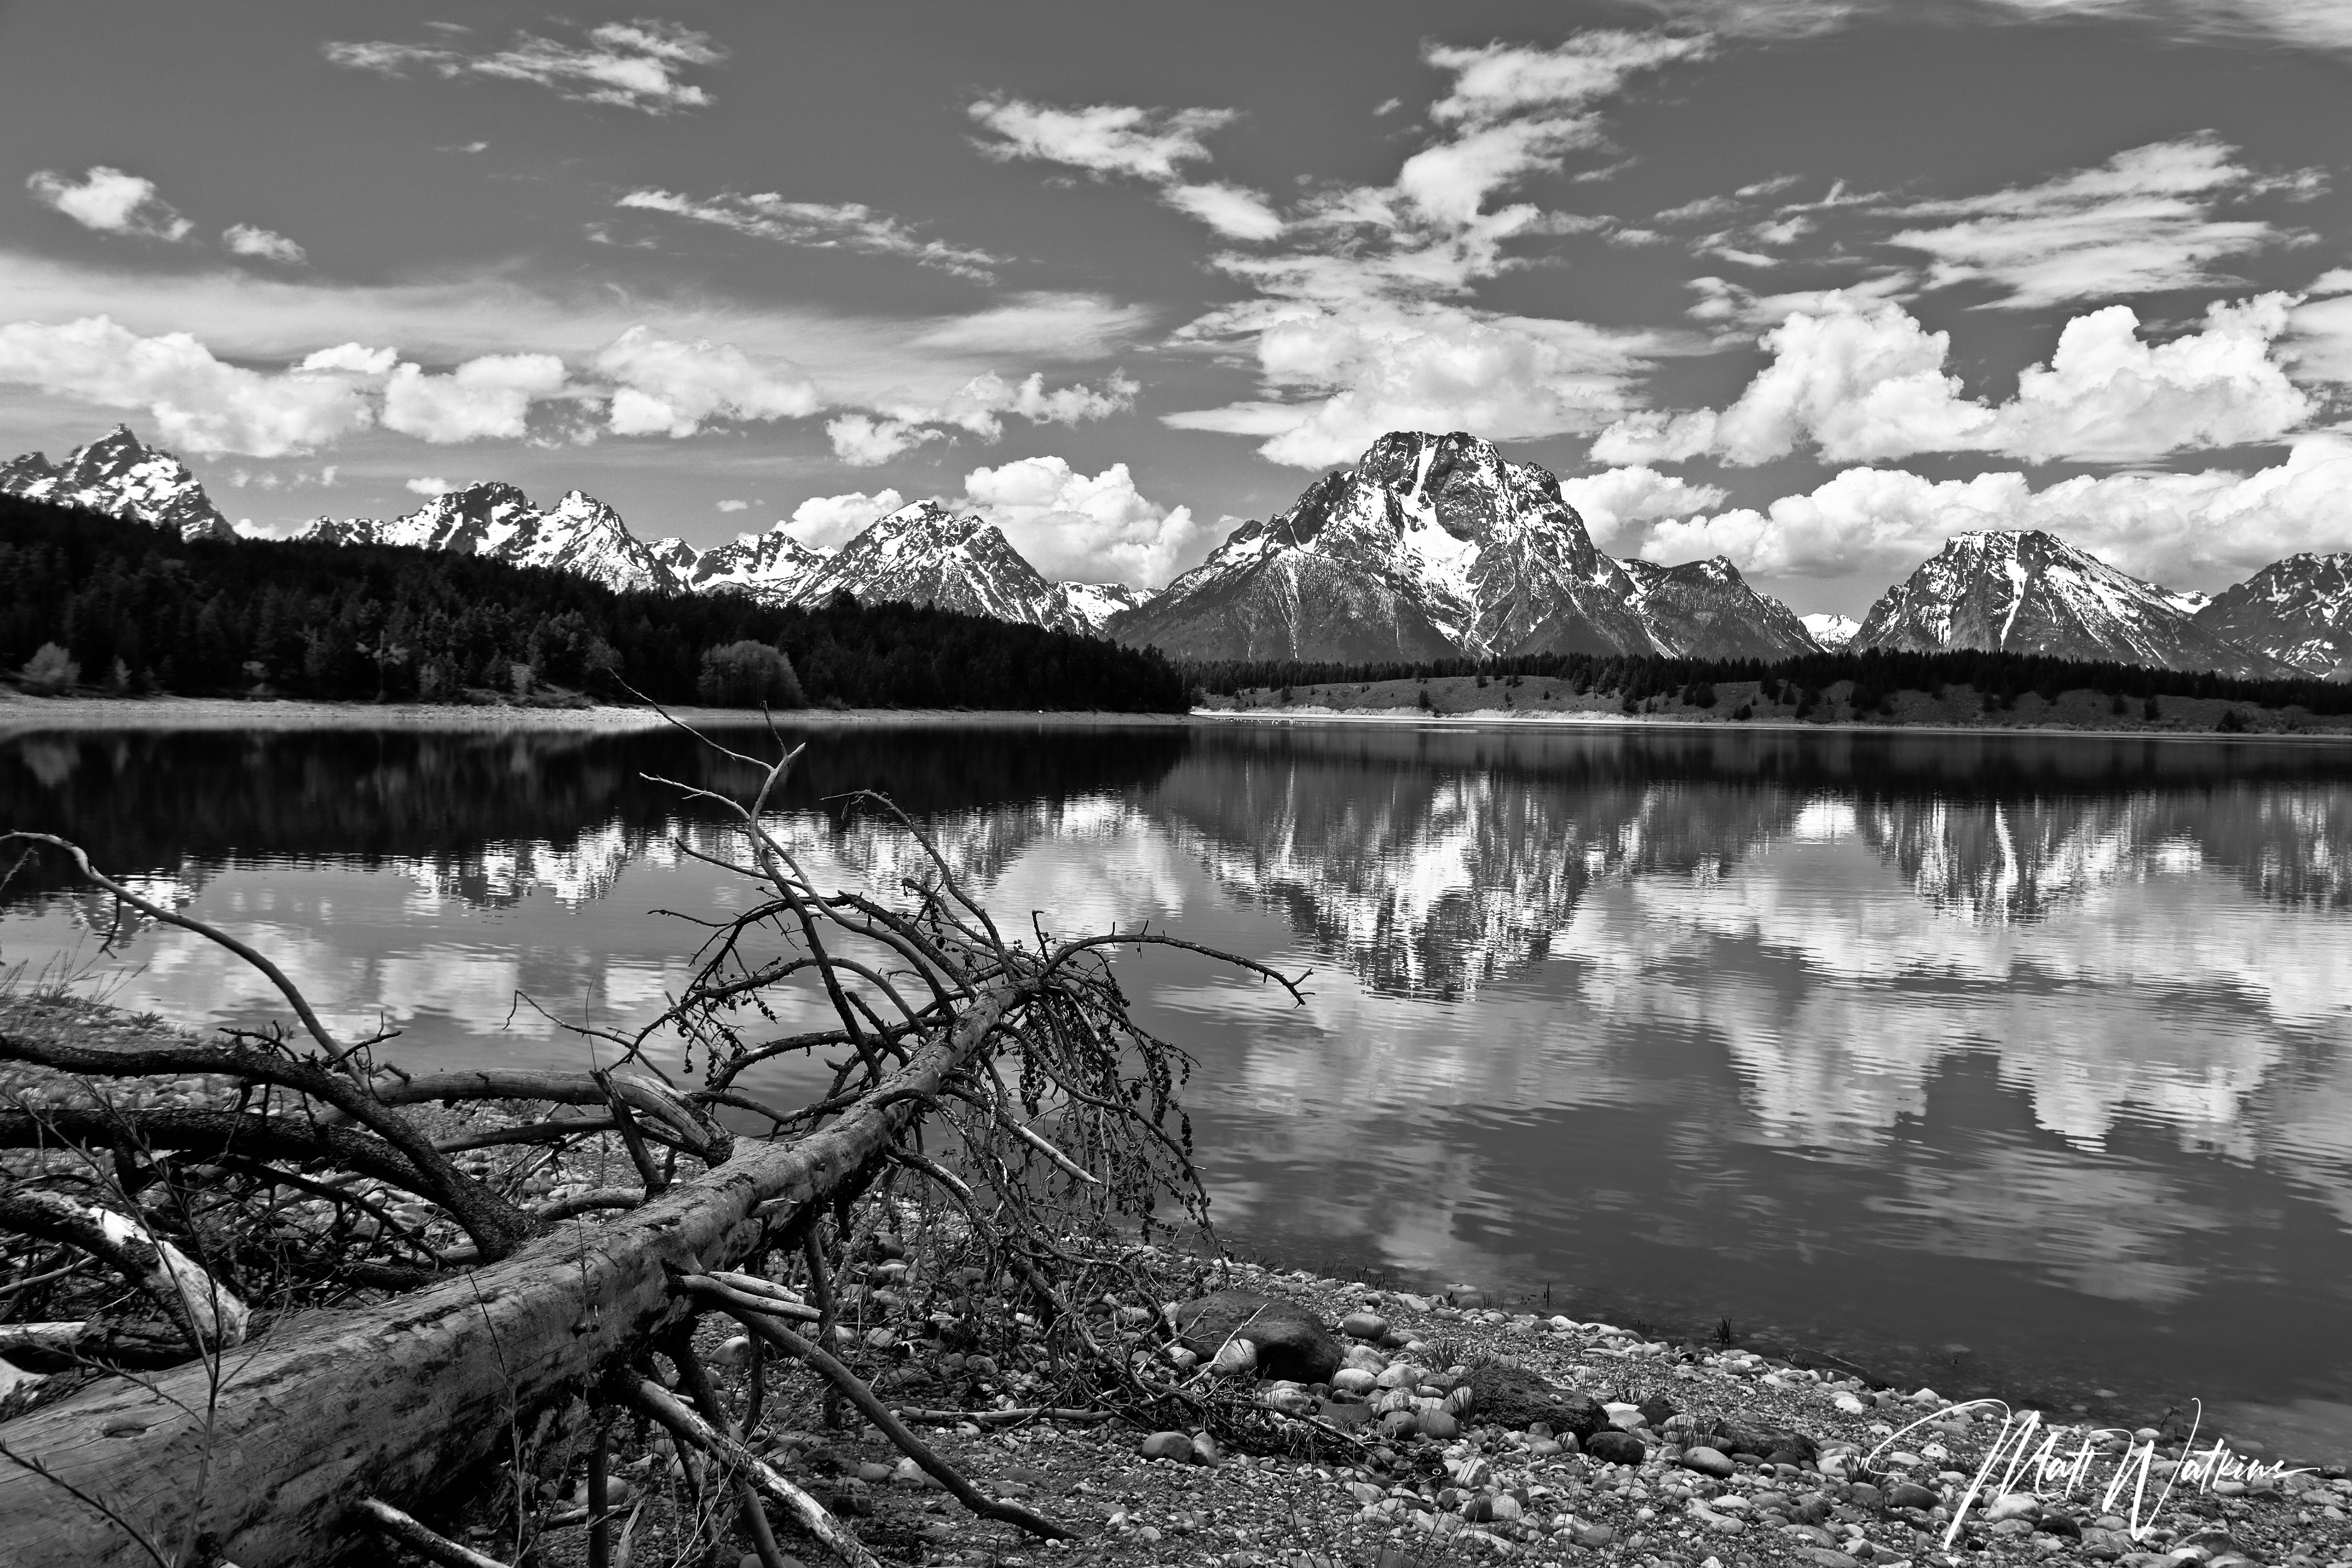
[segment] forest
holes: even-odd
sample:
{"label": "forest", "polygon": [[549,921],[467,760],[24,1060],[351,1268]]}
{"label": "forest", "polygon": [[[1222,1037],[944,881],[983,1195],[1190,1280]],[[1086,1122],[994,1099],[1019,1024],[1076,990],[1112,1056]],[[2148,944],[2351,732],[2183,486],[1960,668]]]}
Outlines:
{"label": "forest", "polygon": [[[1097,638],[904,604],[861,604],[845,595],[818,607],[768,608],[743,595],[618,593],[568,573],[408,548],[272,541],[184,541],[169,530],[16,498],[0,497],[0,668],[30,689],[94,689],[120,695],[271,695],[328,700],[455,703],[641,696],[677,705],[712,695],[711,673],[740,674],[744,644],[764,645],[783,654],[808,704],[838,707],[1183,711],[1190,684],[1165,658]],[[791,687],[721,679],[719,700],[753,689],[788,702]]]}
{"label": "forest", "polygon": [[2087,689],[2130,701],[2163,697],[2215,699],[2280,709],[2298,706],[2315,716],[2352,713],[2352,685],[2318,680],[2252,680],[2204,672],[1991,651],[1919,652],[1872,649],[1824,652],[1781,659],[1705,659],[1582,653],[1546,654],[1501,658],[1357,664],[1259,660],[1204,662],[1186,666],[1191,683],[1205,691],[1227,696],[1248,690],[1471,676],[1500,679],[1532,678],[1564,681],[1580,696],[1595,691],[1622,697],[1629,709],[1652,697],[1699,692],[1717,683],[1759,682],[1809,710],[1813,698],[1839,682],[1854,683],[1849,704],[1865,713],[1899,690],[1936,691],[1962,685],[2003,708],[2030,692],[2053,700],[2063,692]]}

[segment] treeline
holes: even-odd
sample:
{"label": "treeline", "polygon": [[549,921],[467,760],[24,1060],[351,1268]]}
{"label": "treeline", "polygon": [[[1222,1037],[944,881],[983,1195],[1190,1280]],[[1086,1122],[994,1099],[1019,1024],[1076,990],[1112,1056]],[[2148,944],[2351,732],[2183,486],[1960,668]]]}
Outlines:
{"label": "treeline", "polygon": [[1095,638],[904,604],[860,604],[845,596],[820,607],[769,609],[742,595],[617,593],[568,573],[408,548],[266,541],[184,542],[170,531],[16,498],[0,496],[0,670],[54,689],[69,681],[130,695],[274,693],[322,700],[457,702],[541,698],[552,689],[620,698],[625,686],[664,703],[691,703],[710,688],[706,660],[740,643],[766,644],[787,656],[807,701],[826,706],[1182,711],[1191,700],[1188,681],[1165,658]]}
{"label": "treeline", "polygon": [[1561,681],[1578,695],[1598,692],[1635,703],[1724,683],[1758,682],[1780,699],[1806,706],[1839,681],[1854,683],[1848,700],[1859,710],[1874,708],[1881,695],[1906,689],[1937,692],[1962,685],[2005,707],[2029,692],[2053,700],[2064,691],[2088,689],[2132,700],[2163,697],[2212,699],[2273,708],[2298,706],[2315,715],[2352,714],[2352,685],[2313,679],[2255,679],[2102,661],[2080,661],[2047,656],[1968,650],[1932,653],[1874,649],[1859,652],[1822,652],[1780,659],[1702,659],[1579,653],[1496,658],[1356,664],[1253,660],[1197,662],[1183,667],[1192,684],[1207,692],[1231,696],[1245,690],[1478,676],[1493,679],[1531,678]]}

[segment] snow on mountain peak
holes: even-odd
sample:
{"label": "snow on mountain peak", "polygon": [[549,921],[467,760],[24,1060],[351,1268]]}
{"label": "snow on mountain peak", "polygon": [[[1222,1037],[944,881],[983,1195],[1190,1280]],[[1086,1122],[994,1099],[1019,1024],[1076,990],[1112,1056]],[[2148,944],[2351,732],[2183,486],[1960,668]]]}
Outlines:
{"label": "snow on mountain peak", "polygon": [[118,425],[102,437],[71,451],[62,464],[51,464],[41,452],[27,453],[0,466],[0,492],[97,511],[110,516],[173,529],[185,539],[233,539],[236,531],[211,501],[200,482],[174,454],[144,446],[127,425]]}

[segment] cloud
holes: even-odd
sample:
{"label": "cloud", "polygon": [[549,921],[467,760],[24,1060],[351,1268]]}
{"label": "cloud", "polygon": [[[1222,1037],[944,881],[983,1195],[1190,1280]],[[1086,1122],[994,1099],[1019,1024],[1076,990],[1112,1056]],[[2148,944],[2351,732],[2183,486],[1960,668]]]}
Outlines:
{"label": "cloud", "polygon": [[[1979,0],[1977,15],[2028,22],[2065,20],[2081,17],[2116,19],[2157,26],[2176,37],[2198,38],[2232,37],[2328,50],[2352,50],[2352,16],[2336,0]],[[1801,37],[1832,30],[1864,16],[1891,14],[1908,16],[1917,10],[1912,0],[1644,0],[1653,10],[1677,21],[1703,26],[1729,36]]]}
{"label": "cloud", "polygon": [[2016,397],[2000,405],[1965,398],[1957,377],[1946,373],[1949,334],[1929,331],[1898,305],[1842,300],[1822,313],[1794,313],[1759,340],[1774,360],[1728,408],[1675,415],[1641,414],[1619,422],[1593,444],[1596,460],[1617,463],[1713,456],[1739,466],[1771,461],[1809,442],[1829,461],[1871,460],[1933,451],[1994,451],[2033,460],[2129,461],[2185,448],[2273,441],[2308,419],[2314,405],[2268,352],[2290,324],[2291,296],[2271,294],[2210,306],[2200,331],[2158,345],[2140,339],[2137,316],[2126,306],[2110,306],[2067,322],[2050,363],[2022,372]]}
{"label": "cloud", "polygon": [[796,247],[898,257],[957,275],[984,281],[993,279],[991,268],[1005,259],[981,249],[953,247],[941,241],[922,239],[899,220],[859,204],[792,202],[774,193],[698,198],[655,189],[641,189],[625,194],[616,203],[620,207],[663,212]]}
{"label": "cloud", "polygon": [[1399,173],[1395,188],[1429,217],[1459,225],[1476,217],[1490,195],[1535,172],[1555,166],[1561,153],[1601,141],[1597,109],[1634,74],[1707,53],[1711,44],[1703,37],[1598,29],[1579,33],[1549,49],[1494,43],[1474,48],[1432,45],[1423,49],[1426,63],[1454,74],[1453,89],[1429,110],[1433,121],[1454,128],[1449,137],[1407,158]]}
{"label": "cloud", "polygon": [[1914,225],[1892,235],[1888,243],[1928,256],[1927,284],[1937,289],[1975,281],[1999,289],[1994,304],[2019,310],[2204,285],[2212,281],[2211,263],[2280,242],[2287,237],[2267,221],[2215,217],[2216,204],[2278,186],[2234,161],[2234,149],[2209,132],[2126,150],[2095,168],[2074,171],[2039,184],[1958,199],[1920,202],[1889,209],[1890,216]]}
{"label": "cloud", "polygon": [[624,435],[665,434],[680,438],[696,434],[705,423],[717,418],[769,420],[804,416],[817,411],[823,400],[815,383],[801,368],[783,360],[756,358],[731,344],[670,340],[639,324],[598,351],[591,362],[594,370],[614,386],[608,415],[613,431]]}
{"label": "cloud", "polygon": [[1136,586],[1158,586],[1210,545],[1212,529],[1195,520],[1187,507],[1164,508],[1139,495],[1126,464],[1115,464],[1092,477],[1076,472],[1060,457],[1045,455],[971,470],[965,479],[965,500],[983,518],[1001,528],[1013,545],[1051,580],[1119,581]]}
{"label": "cloud", "polygon": [[1262,242],[1279,237],[1286,225],[1263,195],[1241,186],[1214,183],[1200,184],[1171,184],[1162,192],[1166,204],[1196,218],[1223,237]]}
{"label": "cloud", "polygon": [[1002,437],[1005,416],[1016,416],[1036,424],[1074,424],[1098,419],[1131,407],[1139,386],[1117,373],[1095,388],[1080,384],[1049,389],[1039,373],[1015,383],[990,371],[973,378],[946,398],[928,399],[900,393],[870,400],[871,413],[844,415],[825,426],[836,457],[855,466],[874,466],[926,442],[946,439],[955,429],[992,442]]}
{"label": "cloud", "polygon": [[304,358],[296,368],[304,371],[341,371],[362,376],[383,376],[391,372],[397,359],[397,352],[390,348],[370,348],[355,342],[313,352]]}
{"label": "cloud", "polygon": [[748,510],[751,503],[748,500],[738,499],[722,499],[716,503],[716,510],[722,513],[739,512]]}
{"label": "cloud", "polygon": [[80,181],[48,170],[37,171],[27,178],[26,186],[35,198],[84,226],[99,232],[178,242],[187,237],[194,226],[163,201],[153,182],[110,166],[100,165],[89,168]]}
{"label": "cloud", "polygon": [[1955,533],[1987,529],[2049,529],[2135,574],[2158,582],[2229,581],[2289,553],[2352,549],[2352,440],[2331,435],[2301,438],[2284,463],[2246,475],[2225,470],[2077,476],[2035,491],[2020,472],[1984,473],[1967,479],[1934,480],[1900,469],[1848,468],[1808,494],[1782,498],[1760,511],[1746,509],[1655,525],[1640,553],[1661,562],[1726,553],[1747,572],[1783,575],[1835,576],[1864,572],[1891,576],[1909,572]]}
{"label": "cloud", "polygon": [[1628,530],[1670,519],[1691,516],[1721,505],[1728,494],[1718,486],[1693,482],[1638,465],[1564,479],[1559,483],[1563,499],[1582,517],[1590,535],[1604,547]]}
{"label": "cloud", "polygon": [[0,381],[110,408],[144,410],[166,445],[201,454],[234,453],[266,458],[309,450],[373,424],[374,412],[366,384],[335,367],[306,366],[268,374],[223,362],[184,331],[143,338],[101,315],[55,325],[26,321],[0,326]]}
{"label": "cloud", "polygon": [[1481,312],[1452,305],[1322,307],[1266,302],[1204,319],[1186,331],[1197,340],[1237,339],[1253,342],[1268,389],[1307,395],[1289,401],[1263,400],[1165,416],[1172,427],[1269,437],[1256,450],[1271,461],[1317,468],[1353,459],[1376,436],[1391,429],[1471,429],[1493,439],[1514,439],[1599,429],[1628,405],[1630,379],[1655,342],[1645,335],[1612,332],[1578,322]]}
{"label": "cloud", "polygon": [[1123,304],[1097,293],[1031,291],[971,314],[943,319],[922,329],[911,341],[917,348],[994,356],[1011,354],[1069,361],[1101,359],[1115,353],[1150,325],[1151,313],[1147,307]]}
{"label": "cloud", "polygon": [[451,79],[467,75],[532,82],[572,100],[616,106],[658,115],[709,104],[708,90],[683,77],[688,68],[715,65],[727,55],[708,35],[670,22],[641,20],[602,24],[588,30],[582,43],[568,43],[523,33],[504,49],[476,53],[455,47],[376,41],[331,42],[323,46],[324,58],[340,66],[399,78],[414,68]]}
{"label": "cloud", "polygon": [[856,468],[878,466],[922,444],[946,438],[946,431],[924,427],[904,421],[856,414],[830,418],[824,427],[835,458]]}
{"label": "cloud", "polygon": [[783,528],[803,544],[815,549],[838,548],[880,518],[901,509],[907,501],[895,488],[870,494],[856,492],[810,499],[800,503]]}
{"label": "cloud", "polygon": [[437,445],[493,438],[520,439],[524,434],[530,403],[562,395],[567,387],[567,371],[561,358],[547,354],[486,355],[462,363],[447,374],[429,374],[415,363],[395,365],[384,385],[382,418],[383,426]]}
{"label": "cloud", "polygon": [[999,161],[1028,160],[1055,163],[1100,175],[1124,174],[1157,183],[1175,183],[1182,163],[1204,161],[1210,156],[1202,138],[1235,119],[1234,110],[1199,108],[1169,110],[1108,105],[1065,109],[998,95],[976,101],[969,107],[970,117],[1000,139],[976,142],[982,153]]}
{"label": "cloud", "polygon": [[416,494],[430,499],[446,494],[458,488],[446,479],[436,477],[416,477],[404,480],[404,488]]}
{"label": "cloud", "polygon": [[232,225],[223,232],[223,242],[233,254],[267,259],[289,265],[300,265],[307,261],[307,253],[303,247],[288,237],[265,228],[245,224]]}

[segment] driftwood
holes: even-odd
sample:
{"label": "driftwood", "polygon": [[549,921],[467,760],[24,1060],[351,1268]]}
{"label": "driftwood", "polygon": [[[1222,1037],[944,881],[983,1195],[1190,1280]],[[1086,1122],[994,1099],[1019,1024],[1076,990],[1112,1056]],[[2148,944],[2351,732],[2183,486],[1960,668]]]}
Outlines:
{"label": "driftwood", "polygon": [[[466,1492],[533,1418],[583,1395],[651,1418],[724,1468],[709,1505],[750,1508],[746,1532],[763,1557],[776,1556],[761,1502],[854,1564],[873,1561],[845,1527],[752,1453],[688,1342],[699,1314],[726,1312],[871,1418],[974,1512],[1054,1537],[1061,1527],[975,1489],[908,1430],[832,1345],[878,1291],[835,1270],[865,1266],[907,1201],[872,1196],[896,1182],[925,1192],[961,1247],[1034,1309],[971,1314],[1024,1357],[1059,1346],[1038,1404],[961,1417],[988,1423],[1199,1409],[1199,1396],[1154,1375],[1138,1322],[1157,1319],[1152,1290],[1101,1242],[1154,1226],[1158,1203],[1205,1222],[1174,1095],[1185,1059],[1130,1024],[1102,951],[1165,940],[1150,933],[1009,941],[916,826],[872,796],[931,861],[898,909],[861,892],[822,892],[771,826],[770,805],[797,752],[768,763],[728,753],[764,771],[751,800],[687,792],[735,817],[750,906],[709,929],[695,978],[656,1020],[633,1033],[576,1028],[613,1065],[590,1072],[402,1073],[375,1057],[383,1038],[342,1043],[267,958],[100,875],[78,847],[36,835],[0,835],[66,852],[82,872],[140,913],[223,942],[259,965],[287,996],[309,1037],[244,1034],[223,1046],[103,1051],[0,1037],[0,1056],[81,1085],[81,1102],[0,1105],[0,1226],[86,1261],[26,1254],[17,1280],[0,1276],[0,1320],[49,1291],[104,1305],[82,1269],[112,1270],[162,1321],[0,1323],[0,1339],[109,1375],[0,1424],[0,1562],[264,1567],[337,1562],[383,1534],[468,1553],[407,1512]],[[511,1173],[601,1135],[618,1139],[637,1184],[525,1201]],[[115,1104],[107,1079],[188,1073],[223,1076],[244,1088],[235,1110]],[[745,1067],[792,1052],[837,1051],[829,1089],[809,1105],[775,1107],[743,1089]],[[836,1026],[781,1039],[755,1037],[762,994],[798,977],[816,980]],[[520,1105],[515,1125],[430,1134],[408,1107]],[[266,1277],[309,1310],[262,1320],[226,1281]],[[591,1553],[606,1545],[602,1424],[591,1457]],[[672,1080],[652,1060],[662,1040],[681,1040],[705,1087]],[[642,1375],[653,1352],[670,1354],[700,1415]],[[805,1269],[805,1297],[768,1277],[766,1259]],[[719,1109],[764,1117],[759,1135],[730,1134]],[[762,1410],[762,1358],[754,1354],[749,1419]],[[495,1179],[463,1161],[517,1160]],[[1296,982],[1233,959],[1296,995]]]}

